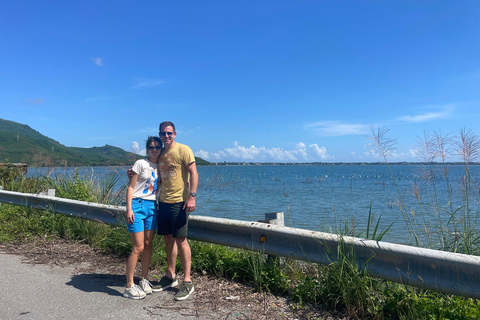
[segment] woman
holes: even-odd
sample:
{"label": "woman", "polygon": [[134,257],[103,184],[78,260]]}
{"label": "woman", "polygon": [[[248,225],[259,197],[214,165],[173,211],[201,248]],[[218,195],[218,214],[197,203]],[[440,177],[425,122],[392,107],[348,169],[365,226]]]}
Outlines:
{"label": "woman", "polygon": [[[134,174],[130,178],[127,194],[127,207],[126,221],[132,244],[132,251],[127,261],[126,272],[126,287],[123,296],[132,299],[143,299],[148,294],[152,293],[151,284],[147,279],[150,264],[151,254],[151,246],[157,224],[157,218],[155,206],[158,175],[157,170],[157,160],[162,148],[162,143],[159,138],[150,136],[146,142],[148,158],[137,160],[132,168]],[[138,259],[141,254],[142,272],[142,277],[138,286],[134,282],[134,274]]]}

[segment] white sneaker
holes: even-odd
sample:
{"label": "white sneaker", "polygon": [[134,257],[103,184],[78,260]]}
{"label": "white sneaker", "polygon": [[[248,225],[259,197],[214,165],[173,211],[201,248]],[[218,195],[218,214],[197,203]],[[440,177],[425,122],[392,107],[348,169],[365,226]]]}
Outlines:
{"label": "white sneaker", "polygon": [[125,288],[125,290],[123,294],[124,297],[137,300],[145,298],[146,294],[138,285],[134,284],[129,288]]}
{"label": "white sneaker", "polygon": [[142,279],[144,280],[140,280],[139,285],[142,290],[147,294],[151,294],[153,292],[152,289],[152,284],[146,279]]}

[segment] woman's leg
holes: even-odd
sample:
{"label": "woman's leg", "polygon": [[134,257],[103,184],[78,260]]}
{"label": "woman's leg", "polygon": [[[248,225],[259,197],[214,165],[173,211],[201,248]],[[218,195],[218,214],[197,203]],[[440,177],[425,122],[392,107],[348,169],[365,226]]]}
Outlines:
{"label": "woman's leg", "polygon": [[126,270],[126,278],[127,282],[126,287],[129,288],[133,285],[134,281],[134,274],[138,259],[140,255],[144,249],[144,232],[130,233],[130,236],[132,244],[132,251],[127,261]]}
{"label": "woman's leg", "polygon": [[155,232],[155,230],[145,230],[144,233],[144,247],[141,260],[142,266],[142,278],[147,279],[148,274],[150,265],[152,249],[152,244]]}

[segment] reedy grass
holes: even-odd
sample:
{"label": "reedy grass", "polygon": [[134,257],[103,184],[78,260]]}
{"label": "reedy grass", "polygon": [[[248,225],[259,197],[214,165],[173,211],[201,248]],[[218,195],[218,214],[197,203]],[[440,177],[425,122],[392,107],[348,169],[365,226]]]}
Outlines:
{"label": "reedy grass", "polygon": [[[357,319],[432,319],[432,314],[438,319],[446,319],[458,315],[457,319],[476,319],[480,317],[478,301],[421,290],[383,280],[371,278],[367,273],[368,263],[362,266],[356,264],[354,250],[342,241],[336,252],[330,252],[331,262],[328,266],[281,258],[270,264],[263,252],[256,252],[189,240],[192,248],[192,271],[211,274],[251,284],[255,290],[287,295],[299,308],[308,303],[323,309],[342,311]],[[126,258],[132,250],[129,235],[125,226],[115,227],[54,213],[47,211],[2,204],[0,208],[0,243],[30,241],[36,237],[55,236],[85,242],[93,246]],[[92,179],[73,175],[72,181],[60,181],[60,177],[52,181],[57,192],[82,200],[94,198],[95,188],[90,189],[89,184]],[[378,230],[381,217],[375,220],[370,208],[366,234],[364,234],[346,221],[340,230],[333,230],[337,234],[361,236],[371,239],[381,240],[387,230]],[[52,180],[37,178],[21,178],[10,185],[24,188],[21,192],[37,192],[51,186]],[[166,259],[163,238],[154,237],[151,267],[166,270]],[[176,270],[182,270],[179,262]],[[25,189],[31,186],[35,191]]]}
{"label": "reedy grass", "polygon": [[[413,192],[417,200],[417,208],[409,207],[405,204],[404,195],[400,190],[389,165],[388,157],[394,152],[395,141],[387,136],[388,131],[385,127],[377,130],[371,127],[372,134],[370,147],[374,147],[377,154],[383,158],[390,171],[392,181],[397,190],[399,206],[413,244],[419,247],[427,247],[447,251],[471,254],[480,254],[480,234],[477,227],[478,213],[474,205],[474,186],[471,180],[469,167],[471,162],[477,160],[479,153],[479,139],[471,130],[462,128],[456,135],[450,134],[443,134],[439,131],[425,131],[423,137],[418,138],[420,160],[424,163],[423,174],[425,187],[423,191],[419,184],[414,185]],[[446,161],[452,155],[452,151],[463,160],[464,166],[463,182],[461,180],[462,203],[456,207],[449,174],[450,168]],[[437,182],[440,177],[434,166],[435,160],[440,160],[442,172],[445,179],[445,185],[448,202],[441,201],[439,186]],[[429,217],[436,217],[436,223]]]}
{"label": "reedy grass", "polygon": [[389,137],[388,134],[389,130],[385,127],[375,129],[373,126],[370,127],[372,134],[370,138],[370,142],[367,147],[370,147],[374,149],[376,153],[380,155],[384,160],[386,164],[389,171],[392,182],[396,189],[399,196],[398,201],[399,207],[403,217],[406,222],[406,226],[408,230],[410,235],[413,236],[414,242],[416,246],[421,246],[421,241],[419,236],[417,233],[417,224],[415,220],[415,216],[413,216],[413,221],[410,215],[404,201],[404,197],[399,188],[399,186],[393,173],[387,158],[395,151],[396,140]]}
{"label": "reedy grass", "polygon": [[[469,129],[462,128],[456,135],[448,134],[443,136],[440,132],[426,133],[425,138],[434,146],[433,150],[429,150],[428,154],[431,160],[428,164],[431,178],[430,181],[433,195],[431,208],[438,217],[439,222],[435,231],[439,236],[440,243],[431,245],[435,248],[447,251],[458,252],[469,254],[476,254],[480,253],[478,243],[479,236],[477,228],[477,220],[478,212],[472,211],[471,204],[475,199],[471,199],[473,186],[470,177],[470,172],[469,167],[471,162],[476,160],[478,156],[478,137],[472,133]],[[451,156],[450,155],[452,149],[463,160],[464,166],[464,172],[462,184],[462,203],[455,209],[449,177],[449,169],[444,160]],[[437,186],[435,182],[437,178],[436,174],[432,168],[432,161],[439,158],[443,164],[443,173],[445,178],[448,197],[448,201],[447,205],[443,207],[437,196],[438,192]],[[446,221],[445,225],[442,221]]]}

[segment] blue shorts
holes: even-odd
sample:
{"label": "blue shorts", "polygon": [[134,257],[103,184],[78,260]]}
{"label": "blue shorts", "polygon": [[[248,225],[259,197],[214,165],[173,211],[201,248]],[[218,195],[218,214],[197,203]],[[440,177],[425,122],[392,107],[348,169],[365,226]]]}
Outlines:
{"label": "blue shorts", "polygon": [[132,224],[127,223],[127,228],[129,232],[133,233],[142,232],[146,230],[155,230],[157,225],[157,209],[156,211],[155,201],[149,200],[145,200],[138,198],[133,198],[132,201],[132,210],[134,213],[135,219]]}

